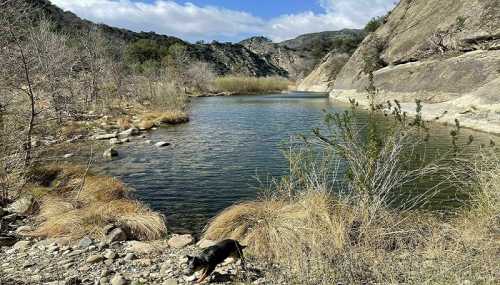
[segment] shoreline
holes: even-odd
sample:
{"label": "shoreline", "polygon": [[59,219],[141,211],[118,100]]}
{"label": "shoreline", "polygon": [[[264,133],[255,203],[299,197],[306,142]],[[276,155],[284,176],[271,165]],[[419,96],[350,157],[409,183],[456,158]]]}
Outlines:
{"label": "shoreline", "polygon": [[[203,249],[215,243],[208,240],[199,240],[198,234],[178,234],[166,229],[167,234],[160,238],[142,240],[132,235],[122,225],[110,224],[104,227],[104,236],[97,238],[87,231],[83,237],[72,238],[65,234],[58,234],[54,237],[33,235],[48,221],[40,220],[39,213],[43,197],[56,190],[48,190],[40,197],[34,197],[32,193],[26,193],[14,200],[4,208],[0,208],[0,220],[4,225],[0,230],[0,284],[48,284],[52,285],[67,284],[103,285],[144,284],[191,284],[200,276],[184,274],[187,264],[186,255],[196,255]],[[52,154],[59,152],[57,165],[64,171],[73,168],[83,169],[85,152],[68,156],[68,148],[80,149],[91,143],[97,146],[100,159],[112,159],[114,155],[108,156],[106,152],[118,145],[129,143],[131,139],[148,141],[145,134],[155,131],[157,127],[152,127],[146,130],[133,131],[125,130],[127,141],[115,143],[122,139],[117,131],[104,134],[90,133],[73,141],[56,142],[47,146]],[[271,284],[264,275],[264,264],[251,260],[246,266],[252,270],[243,274],[239,263],[227,263],[217,268],[212,280],[221,284],[231,284],[239,280],[249,280],[255,284]],[[86,184],[94,185],[94,179],[109,179],[105,176],[84,173],[87,180]],[[142,203],[133,196],[124,196],[131,204]],[[91,124],[96,124],[103,118],[96,115]],[[164,215],[145,206],[154,215]],[[111,180],[121,184],[120,180],[109,176]],[[39,191],[40,186],[33,185],[33,190]],[[101,150],[109,148],[102,157]],[[108,187],[108,182],[103,182],[102,187]],[[51,188],[59,188],[51,182]],[[23,205],[28,197],[29,205]],[[67,174],[70,178],[76,174]]]}
{"label": "shoreline", "polygon": [[[458,98],[460,99],[443,102],[433,103],[422,102],[423,109],[421,110],[422,118],[426,121],[430,121],[446,125],[454,126],[457,118],[461,127],[495,136],[500,136],[500,113],[492,108],[485,108],[481,104],[477,107],[473,106],[464,106],[456,101],[465,101],[465,98]],[[354,90],[334,90],[330,92],[330,100],[336,101],[349,104],[351,99],[355,99],[363,109],[368,109],[369,105],[367,97],[367,93]],[[401,110],[411,116],[416,116],[416,103],[400,100]],[[384,104],[389,100],[393,102],[394,98],[399,99],[407,94],[396,93],[400,96],[395,96],[389,93],[380,93],[381,98],[377,99],[378,104]],[[493,120],[488,119],[491,114]],[[410,96],[415,98],[416,96]]]}
{"label": "shoreline", "polygon": [[270,90],[272,91],[260,92],[246,92],[242,93],[238,92],[230,92],[210,93],[206,93],[198,95],[192,95],[189,97],[193,98],[197,98],[216,97],[223,97],[236,96],[257,95],[263,94],[267,95],[272,94],[285,94],[295,92],[299,92],[301,91],[291,90]]}

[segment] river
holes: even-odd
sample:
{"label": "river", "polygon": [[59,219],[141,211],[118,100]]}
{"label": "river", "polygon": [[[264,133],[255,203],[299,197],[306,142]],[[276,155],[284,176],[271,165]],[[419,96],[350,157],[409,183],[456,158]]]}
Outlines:
{"label": "river", "polygon": [[[312,128],[323,126],[324,110],[335,112],[342,112],[350,107],[344,104],[330,101],[326,93],[297,93],[223,97],[193,98],[191,109],[191,121],[186,124],[164,127],[150,134],[151,141],[169,141],[171,146],[163,148],[141,142],[132,143],[121,147],[120,152],[124,154],[118,159],[100,165],[101,169],[107,173],[119,177],[135,190],[136,197],[150,205],[154,209],[162,212],[166,215],[169,228],[177,232],[199,232],[211,217],[236,202],[256,198],[260,185],[257,177],[263,180],[288,174],[288,164],[282,153],[283,144],[298,134],[312,135]],[[438,155],[451,149],[450,129],[440,125],[432,130],[433,146],[429,154]],[[487,144],[492,137],[486,134],[463,130],[460,135],[462,142],[472,134],[475,138],[474,149],[471,145],[471,153],[479,143]],[[361,111],[358,119],[360,123],[366,122],[366,115]]]}

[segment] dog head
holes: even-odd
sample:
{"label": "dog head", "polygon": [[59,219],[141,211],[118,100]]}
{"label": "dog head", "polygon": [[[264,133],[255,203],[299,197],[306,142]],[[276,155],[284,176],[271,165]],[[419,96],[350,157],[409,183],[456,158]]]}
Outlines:
{"label": "dog head", "polygon": [[187,258],[188,260],[187,265],[187,270],[189,274],[192,274],[196,272],[205,268],[205,264],[201,258],[194,256],[189,256],[188,254]]}

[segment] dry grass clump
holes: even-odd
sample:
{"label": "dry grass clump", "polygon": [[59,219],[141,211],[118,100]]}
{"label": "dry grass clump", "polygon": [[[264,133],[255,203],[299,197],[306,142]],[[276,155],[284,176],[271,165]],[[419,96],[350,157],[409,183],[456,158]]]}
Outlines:
{"label": "dry grass clump", "polygon": [[177,124],[184,123],[189,121],[189,119],[188,115],[184,111],[174,110],[168,110],[170,111],[156,112],[152,112],[146,113],[141,116],[143,122],[149,122],[161,124]]}
{"label": "dry grass clump", "polygon": [[236,94],[247,94],[269,92],[275,92],[287,90],[291,84],[289,80],[279,77],[259,77],[237,76],[223,76],[215,79],[213,83],[214,87],[217,92],[228,92]]}
{"label": "dry grass clump", "polygon": [[144,130],[149,130],[155,127],[156,126],[155,122],[148,120],[141,120],[138,125],[139,129]]}
{"label": "dry grass clump", "polygon": [[118,127],[122,130],[126,130],[132,128],[133,126],[131,119],[128,117],[121,117],[123,118],[118,118],[116,124],[117,122]]}
{"label": "dry grass clump", "polygon": [[[210,223],[205,232],[205,237],[214,240],[220,240],[226,238],[236,239],[248,246],[250,251],[260,257],[268,259],[279,259],[284,258],[289,254],[292,247],[304,242],[320,233],[328,234],[330,247],[342,248],[346,240],[341,229],[350,221],[350,213],[339,204],[335,204],[329,194],[317,192],[309,192],[298,201],[289,201],[278,199],[264,199],[254,202],[248,202],[235,205],[227,209],[220,214]],[[346,215],[332,215],[338,211],[342,211]]]}
{"label": "dry grass clump", "polygon": [[339,282],[400,282],[399,275],[404,273],[404,268],[391,266],[397,256],[415,251],[428,243],[437,227],[436,219],[426,216],[414,216],[414,213],[403,215],[389,211],[380,211],[374,216],[363,215],[365,210],[336,199],[331,193],[311,190],[292,200],[283,200],[264,199],[254,202],[247,202],[235,205],[225,210],[214,219],[205,230],[205,238],[216,240],[228,238],[236,239],[247,245],[250,253],[258,258],[281,265],[283,271],[271,278],[290,284],[333,284]]}
{"label": "dry grass clump", "polygon": [[[124,184],[115,178],[90,174],[83,178],[85,171],[79,167],[63,166],[48,166],[47,171],[53,179],[44,192],[39,196],[40,209],[36,219],[39,223],[37,229],[28,234],[33,236],[52,237],[66,237],[77,239],[85,235],[89,235],[99,238],[103,237],[103,228],[109,224],[114,224],[123,228],[131,237],[141,240],[152,240],[161,238],[166,234],[167,230],[164,218],[161,214],[152,211],[140,203],[128,198],[129,191]],[[43,171],[39,168],[38,172]]]}
{"label": "dry grass clump", "polygon": [[100,238],[104,237],[103,228],[109,224],[114,224],[123,228],[130,236],[140,240],[154,240],[162,238],[167,231],[163,216],[150,210],[141,204],[137,202],[126,199],[115,200],[106,203],[102,202],[96,202],[80,208],[78,204],[68,200],[54,197],[47,197],[42,200],[41,204],[40,213],[37,218],[42,221],[37,229],[29,234],[33,236],[52,237],[69,237],[75,239],[88,235]]}

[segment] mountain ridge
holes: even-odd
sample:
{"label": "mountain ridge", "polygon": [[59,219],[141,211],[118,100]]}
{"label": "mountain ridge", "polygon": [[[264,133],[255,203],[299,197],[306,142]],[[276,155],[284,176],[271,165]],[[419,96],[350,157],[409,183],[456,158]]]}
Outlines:
{"label": "mountain ridge", "polygon": [[56,24],[56,28],[70,34],[74,34],[91,29],[98,29],[109,38],[131,43],[141,40],[151,40],[157,42],[163,49],[175,44],[181,44],[187,48],[191,62],[200,61],[206,61],[217,75],[240,74],[251,76],[281,76],[293,79],[301,79],[311,72],[335,41],[340,37],[349,38],[355,38],[359,43],[363,36],[361,30],[347,29],[339,31],[330,31],[300,35],[295,38],[278,43],[274,43],[263,37],[252,37],[236,43],[220,43],[216,41],[209,43],[190,43],[176,37],[149,32],[137,32],[126,29],[114,27],[104,24],[100,24],[81,18],[70,11],[65,11],[53,4],[48,0],[23,0]]}

